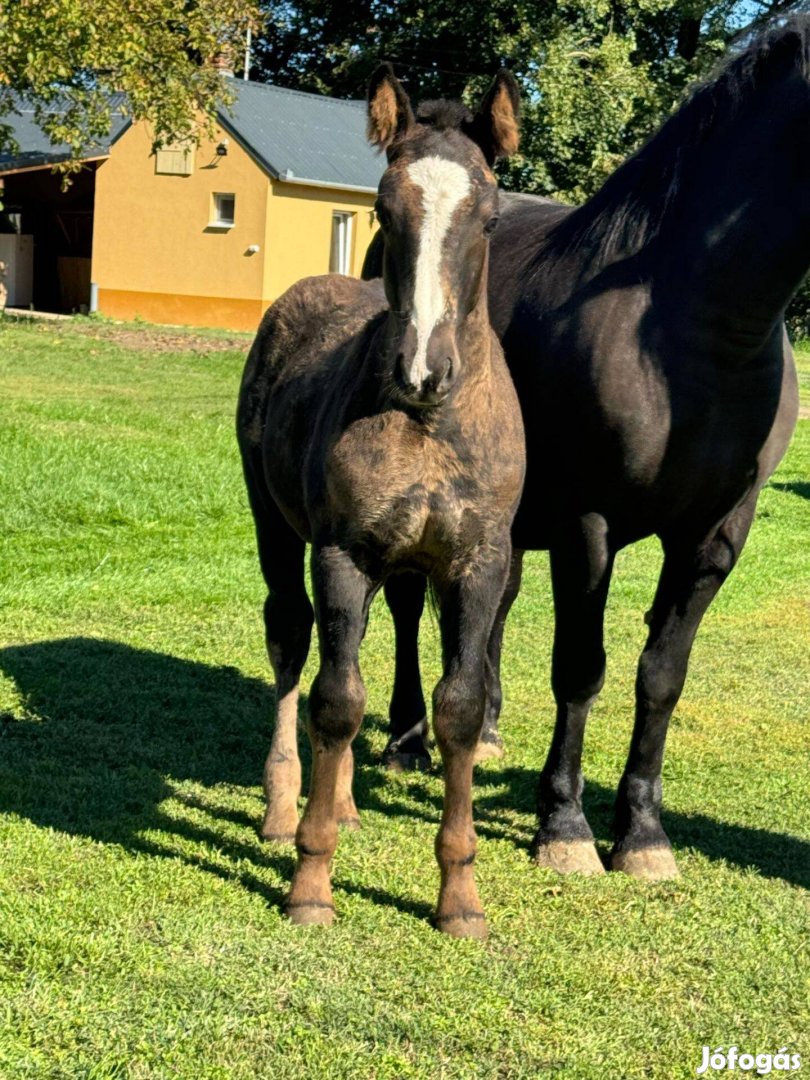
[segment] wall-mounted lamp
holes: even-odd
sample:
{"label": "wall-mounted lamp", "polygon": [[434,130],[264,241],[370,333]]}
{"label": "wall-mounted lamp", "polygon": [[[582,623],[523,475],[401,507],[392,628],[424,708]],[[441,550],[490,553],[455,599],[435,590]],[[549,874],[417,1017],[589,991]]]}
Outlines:
{"label": "wall-mounted lamp", "polygon": [[261,249],[259,244],[251,244],[247,249],[247,254],[251,255],[259,253]]}
{"label": "wall-mounted lamp", "polygon": [[226,138],[219,142],[216,148],[216,155],[222,157],[227,156],[229,144],[229,140]]}

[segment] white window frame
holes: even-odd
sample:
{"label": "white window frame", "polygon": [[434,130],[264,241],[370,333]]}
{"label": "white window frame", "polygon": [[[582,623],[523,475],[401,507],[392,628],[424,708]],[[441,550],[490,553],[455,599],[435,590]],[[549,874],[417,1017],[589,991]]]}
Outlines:
{"label": "white window frame", "polygon": [[[232,192],[212,192],[211,209],[211,219],[208,227],[220,229],[228,229],[233,228],[235,224],[236,202],[236,195]],[[229,220],[222,218],[220,200],[229,199],[233,200],[233,218]]]}
{"label": "white window frame", "polygon": [[342,274],[347,276],[351,274],[353,231],[353,220],[355,216],[354,212],[333,211],[330,240],[330,272]]}

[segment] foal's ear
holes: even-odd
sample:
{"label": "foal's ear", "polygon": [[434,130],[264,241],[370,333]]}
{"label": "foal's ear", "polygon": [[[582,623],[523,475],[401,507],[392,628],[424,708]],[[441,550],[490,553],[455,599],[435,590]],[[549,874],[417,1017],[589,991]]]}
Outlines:
{"label": "foal's ear", "polygon": [[407,95],[389,63],[384,63],[378,67],[371,77],[368,93],[368,113],[367,136],[372,145],[387,150],[393,142],[402,137],[415,123],[414,115]]}
{"label": "foal's ear", "polygon": [[488,163],[492,165],[497,159],[513,155],[518,150],[519,136],[518,122],[520,101],[518,85],[513,75],[506,69],[500,69],[484,97],[472,122],[465,127],[465,133],[479,145]]}

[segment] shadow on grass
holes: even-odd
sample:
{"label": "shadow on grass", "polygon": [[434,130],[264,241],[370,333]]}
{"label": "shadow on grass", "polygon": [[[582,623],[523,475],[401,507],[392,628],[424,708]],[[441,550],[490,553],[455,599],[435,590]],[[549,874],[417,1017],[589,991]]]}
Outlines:
{"label": "shadow on grass", "polygon": [[[264,681],[245,677],[235,668],[215,667],[103,640],[73,638],[0,649],[0,669],[16,683],[27,718],[0,717],[0,811],[16,813],[40,825],[122,846],[131,851],[181,860],[258,893],[273,907],[282,904],[285,888],[268,882],[261,871],[269,869],[286,884],[294,866],[293,852],[258,843],[255,833],[263,809],[259,795],[251,811],[222,806],[215,785],[258,786],[269,739],[273,691]],[[664,823],[674,843],[810,888],[810,844],[790,836],[717,822],[705,816],[668,814]],[[530,771],[507,765],[478,771],[476,779],[476,820],[479,834],[528,847],[532,834],[525,817],[533,808],[535,777]],[[356,742],[356,795],[359,808],[439,824],[440,796],[422,777],[404,778],[394,783],[375,761],[368,738],[368,728],[383,721],[369,716]],[[599,841],[609,840],[613,792],[592,783],[587,790],[587,813]],[[339,889],[426,919],[429,906],[380,890],[360,887],[337,879]],[[173,796],[213,820],[210,827],[201,813],[191,821],[166,814],[159,804]],[[171,838],[176,837],[208,847],[235,865],[182,853]],[[175,783],[192,780],[211,790],[199,797],[176,791]],[[235,836],[234,825],[247,831],[243,837]],[[306,772],[309,748],[302,747]],[[432,844],[426,845],[425,858],[431,858]]]}
{"label": "shadow on grass", "polygon": [[[14,813],[42,826],[119,845],[132,852],[175,859],[240,885],[280,908],[294,868],[294,850],[261,843],[256,835],[264,804],[257,793],[253,812],[224,806],[214,786],[258,787],[268,747],[274,696],[272,686],[229,667],[215,667],[109,641],[85,638],[71,638],[0,649],[0,669],[16,683],[26,718],[0,714],[0,812]],[[336,878],[336,888],[426,920],[432,911],[427,904]],[[210,828],[201,813],[191,822],[163,812],[160,804],[172,797],[213,819]],[[234,866],[203,855],[189,856],[179,850],[174,838],[208,847]],[[181,781],[193,781],[211,789],[200,798],[176,790]],[[309,770],[309,747],[303,738],[301,747],[305,778]],[[242,839],[234,839],[234,830],[218,827],[231,824],[248,830]],[[267,868],[282,880],[278,887],[261,875]],[[432,846],[426,846],[426,858],[432,858]]]}
{"label": "shadow on grass", "polygon": [[790,493],[802,498],[810,500],[810,483],[798,481],[796,482],[771,482],[768,486],[779,491]]}

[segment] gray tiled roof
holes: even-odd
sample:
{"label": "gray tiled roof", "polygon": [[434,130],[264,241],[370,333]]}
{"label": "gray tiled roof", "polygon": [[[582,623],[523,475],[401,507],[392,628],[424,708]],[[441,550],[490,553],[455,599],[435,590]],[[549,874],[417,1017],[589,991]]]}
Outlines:
{"label": "gray tiled roof", "polygon": [[[66,145],[53,145],[35,122],[33,105],[28,101],[14,94],[12,111],[0,117],[0,123],[10,126],[19,148],[17,153],[9,151],[0,154],[0,172],[52,164],[69,159],[72,154]],[[124,95],[115,93],[110,99],[112,118],[111,133],[98,145],[88,147],[83,154],[87,159],[108,154],[111,145],[128,125],[129,121],[122,110]],[[53,103],[52,111],[60,112],[59,104]]]}
{"label": "gray tiled roof", "polygon": [[366,114],[364,102],[341,100],[259,83],[234,80],[236,100],[231,109],[220,112],[220,120],[254,155],[274,177],[292,182],[301,180],[326,186],[333,185],[375,191],[385,167],[385,157],[372,149],[365,137]]}
{"label": "gray tiled roof", "polygon": [[[231,85],[235,93],[234,105],[219,112],[220,122],[274,178],[290,182],[301,181],[321,185],[375,191],[385,166],[385,159],[370,147],[365,136],[366,115],[364,102],[335,99],[264,84],[233,79]],[[0,120],[11,125],[20,150],[17,154],[0,154],[0,171],[53,164],[71,156],[66,146],[53,146],[35,122],[32,105],[16,97],[15,111]],[[112,95],[113,121],[110,136],[99,146],[88,148],[84,155],[89,158],[104,155],[129,123],[123,111],[125,100],[123,94]]]}

